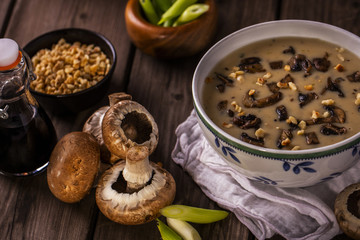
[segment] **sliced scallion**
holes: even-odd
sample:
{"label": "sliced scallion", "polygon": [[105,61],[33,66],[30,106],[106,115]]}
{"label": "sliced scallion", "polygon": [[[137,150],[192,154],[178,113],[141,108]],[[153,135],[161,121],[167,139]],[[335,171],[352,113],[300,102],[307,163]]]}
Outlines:
{"label": "sliced scallion", "polygon": [[157,219],[157,226],[161,235],[161,236],[163,240],[182,240],[182,238],[173,230],[159,219]]}
{"label": "sliced scallion", "polygon": [[173,218],[181,220],[195,223],[199,223],[203,224],[215,222],[223,219],[227,217],[228,216],[228,212],[221,210],[216,210],[200,208],[183,205],[170,205],[160,210],[160,213],[164,216],[169,218]]}
{"label": "sliced scallion", "polygon": [[201,238],[197,230],[190,224],[184,221],[177,219],[171,218],[167,218],[167,222],[168,226],[174,230],[177,233],[185,240],[201,240]]}

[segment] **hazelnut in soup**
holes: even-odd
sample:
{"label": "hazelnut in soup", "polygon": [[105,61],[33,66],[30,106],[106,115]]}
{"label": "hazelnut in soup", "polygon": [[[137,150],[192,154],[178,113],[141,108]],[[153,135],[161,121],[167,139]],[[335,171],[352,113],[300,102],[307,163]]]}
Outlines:
{"label": "hazelnut in soup", "polygon": [[269,148],[291,150],[297,150],[321,147],[335,143],[354,135],[360,131],[359,117],[360,93],[360,59],[348,50],[321,40],[310,38],[278,38],[257,42],[237,50],[219,62],[205,80],[202,98],[202,104],[207,114],[214,123],[231,135],[251,144]]}

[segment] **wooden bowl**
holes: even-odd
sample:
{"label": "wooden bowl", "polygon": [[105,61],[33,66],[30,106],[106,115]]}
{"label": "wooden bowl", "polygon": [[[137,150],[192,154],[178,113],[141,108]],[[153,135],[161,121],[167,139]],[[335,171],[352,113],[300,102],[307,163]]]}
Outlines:
{"label": "wooden bowl", "polygon": [[160,58],[179,58],[193,55],[204,49],[211,41],[216,31],[217,15],[217,10],[215,4],[215,0],[206,0],[203,2],[209,5],[209,10],[197,19],[186,24],[175,27],[165,27],[154,25],[148,22],[144,17],[138,0],[129,0],[126,7],[125,12],[126,27],[129,35],[135,46],[146,54]]}

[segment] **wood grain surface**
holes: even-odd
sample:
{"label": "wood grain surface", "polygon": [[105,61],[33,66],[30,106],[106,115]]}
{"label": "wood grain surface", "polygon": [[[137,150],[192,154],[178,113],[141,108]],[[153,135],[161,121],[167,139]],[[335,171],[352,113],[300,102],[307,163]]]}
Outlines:
{"label": "wood grain surface", "polygon": [[[175,60],[160,60],[142,53],[133,46],[126,32],[124,16],[126,0],[77,0],[1,0],[0,5],[0,37],[13,38],[22,46],[40,34],[57,29],[71,27],[84,28],[102,33],[114,44],[118,57],[117,64],[108,93],[124,91],[132,95],[134,100],[145,106],[154,117],[159,127],[160,138],[158,148],[150,157],[152,161],[161,163],[174,177],[177,184],[175,203],[215,209],[219,209],[216,203],[210,200],[194,182],[188,174],[172,161],[171,154],[176,141],[175,130],[178,125],[185,120],[193,109],[191,89],[192,76],[198,62],[207,49],[194,56]],[[29,178],[11,178],[0,176],[0,239],[80,239],[99,239],[103,240],[114,239],[160,239],[160,235],[154,222],[138,226],[125,226],[110,221],[99,211],[95,203],[94,190],[80,202],[75,204],[62,203],[52,195],[48,188],[45,174]],[[217,41],[234,31],[253,24],[280,19],[306,19],[330,23],[360,35],[360,0],[305,0],[301,1],[283,0],[217,0],[219,19],[216,35],[209,47]],[[216,223],[204,225],[194,225],[204,239],[216,240],[227,239],[255,239],[253,234],[231,213],[225,220]],[[105,97],[101,102],[89,109],[74,115],[56,116],[49,111],[50,116],[56,129],[59,138],[72,131],[79,131],[87,118],[100,106],[107,105],[108,101]],[[346,239],[345,235],[340,235],[335,239]],[[272,239],[280,239],[279,235]]]}

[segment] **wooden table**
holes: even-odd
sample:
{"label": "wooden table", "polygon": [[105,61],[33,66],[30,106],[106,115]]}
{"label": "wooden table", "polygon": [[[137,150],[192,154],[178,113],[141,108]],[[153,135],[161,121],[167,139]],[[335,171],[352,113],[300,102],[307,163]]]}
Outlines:
{"label": "wooden table", "polygon": [[[203,52],[190,58],[169,61],[159,60],[144,54],[133,46],[126,32],[124,18],[125,0],[15,0],[0,0],[0,37],[13,38],[22,46],[37,36],[48,31],[68,27],[77,27],[89,29],[104,34],[115,46],[118,56],[118,60],[109,93],[123,91],[132,95],[134,100],[145,106],[154,117],[159,127],[160,139],[158,147],[150,159],[162,162],[164,167],[172,173],[177,183],[177,193],[174,203],[210,208],[219,208],[216,203],[208,199],[185,171],[171,160],[171,155],[176,139],[174,132],[177,126],[187,118],[193,108],[191,89],[192,74]],[[79,203],[73,204],[62,203],[51,194],[48,188],[45,173],[37,176],[24,179],[0,176],[0,239],[7,239],[133,239],[160,239],[155,222],[139,226],[125,226],[111,222],[97,208],[93,191]],[[360,0],[305,0],[301,1],[283,0],[218,0],[219,18],[219,27],[213,43],[234,31],[250,25],[266,21],[281,19],[304,19],[325,22],[341,27],[360,36]],[[220,222],[206,225],[195,225],[204,239],[255,239],[252,233],[231,213],[228,218]],[[59,138],[72,131],[81,130],[83,123],[95,109],[108,103],[105,97],[101,102],[92,108],[74,115],[55,116],[49,112]],[[336,239],[345,239],[343,235]]]}

